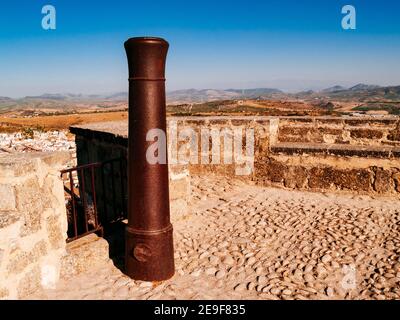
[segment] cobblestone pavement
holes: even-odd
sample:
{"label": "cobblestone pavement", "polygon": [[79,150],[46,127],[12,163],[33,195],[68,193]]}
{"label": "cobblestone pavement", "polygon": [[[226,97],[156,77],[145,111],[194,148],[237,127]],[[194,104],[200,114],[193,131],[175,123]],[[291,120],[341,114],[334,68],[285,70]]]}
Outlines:
{"label": "cobblestone pavement", "polygon": [[338,195],[292,191],[246,185],[240,182],[228,181],[217,177],[194,178],[192,213],[182,219],[174,221],[176,258],[176,275],[171,279],[161,283],[150,283],[131,280],[111,263],[96,270],[59,283],[57,289],[35,294],[29,298],[70,299],[400,299],[400,207],[398,199],[375,199],[365,196]]}

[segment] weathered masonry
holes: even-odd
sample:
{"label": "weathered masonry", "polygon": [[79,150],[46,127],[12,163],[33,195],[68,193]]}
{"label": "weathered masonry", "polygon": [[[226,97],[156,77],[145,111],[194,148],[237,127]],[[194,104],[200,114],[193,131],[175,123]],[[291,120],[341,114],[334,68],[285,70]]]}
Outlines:
{"label": "weathered masonry", "polygon": [[30,293],[39,287],[50,287],[56,283],[59,277],[62,257],[65,252],[65,236],[67,227],[62,183],[59,176],[59,169],[65,164],[69,157],[67,153],[60,153],[44,154],[0,154],[0,193],[2,197],[0,201],[0,298],[18,298]]}
{"label": "weathered masonry", "polygon": [[[191,163],[170,165],[170,181],[172,218],[185,213],[190,196],[190,174],[209,173],[223,174],[262,185],[304,190],[348,192],[366,194],[400,195],[400,120],[395,117],[376,118],[332,117],[222,117],[168,117],[168,128],[172,125],[177,126],[178,133],[189,127],[200,134],[202,128],[222,130],[228,128],[233,129],[238,127],[254,129],[255,140],[254,155],[254,169],[251,175],[237,176],[235,173],[236,164],[195,164]],[[76,136],[78,164],[107,160],[111,157],[125,157],[127,150],[127,122],[122,121],[75,126],[70,129]],[[171,144],[172,138],[168,137],[168,152],[172,151],[177,147]],[[178,148],[186,142],[178,141]]]}
{"label": "weathered masonry", "polygon": [[99,263],[103,263],[108,260],[108,245],[106,241],[93,234],[70,243],[66,243],[68,226],[63,182],[60,175],[60,170],[65,168],[71,161],[71,155],[67,152],[45,152],[41,153],[17,153],[13,154],[5,153],[0,154],[0,299],[12,299],[25,298],[37,290],[54,288],[60,278],[66,279],[76,274],[94,267]]}

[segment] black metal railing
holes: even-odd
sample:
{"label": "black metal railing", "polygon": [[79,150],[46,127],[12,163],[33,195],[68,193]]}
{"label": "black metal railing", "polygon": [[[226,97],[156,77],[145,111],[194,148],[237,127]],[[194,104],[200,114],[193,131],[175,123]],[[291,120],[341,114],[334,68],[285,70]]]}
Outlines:
{"label": "black metal railing", "polygon": [[126,219],[127,214],[126,159],[122,158],[117,158],[106,161],[82,165],[72,168],[66,169],[61,171],[61,175],[64,182],[64,188],[66,200],[67,216],[68,221],[67,242],[72,241],[89,234],[96,233],[103,237],[104,230],[114,223]]}

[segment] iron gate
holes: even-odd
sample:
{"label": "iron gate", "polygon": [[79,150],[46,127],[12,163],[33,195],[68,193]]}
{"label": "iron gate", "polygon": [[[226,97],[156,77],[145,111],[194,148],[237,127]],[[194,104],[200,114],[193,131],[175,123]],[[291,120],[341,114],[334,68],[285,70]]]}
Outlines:
{"label": "iron gate", "polygon": [[117,158],[106,161],[82,165],[72,168],[66,169],[61,171],[61,176],[64,182],[64,186],[68,225],[67,243],[91,233],[96,233],[103,236],[110,226],[118,222],[127,218],[127,163],[126,158]]}

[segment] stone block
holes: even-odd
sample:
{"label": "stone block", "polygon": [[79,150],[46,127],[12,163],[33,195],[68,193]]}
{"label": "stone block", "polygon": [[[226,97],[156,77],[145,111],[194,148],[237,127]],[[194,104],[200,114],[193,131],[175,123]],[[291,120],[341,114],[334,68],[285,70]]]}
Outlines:
{"label": "stone block", "polygon": [[0,229],[2,229],[18,221],[21,215],[19,212],[15,211],[0,211]]}
{"label": "stone block", "polygon": [[263,163],[256,163],[255,168],[255,175],[258,177],[265,178],[275,183],[281,183],[283,182],[285,178],[285,174],[288,169],[288,166],[282,163],[271,158],[269,158]]}
{"label": "stone block", "polygon": [[360,118],[350,118],[344,120],[345,124],[347,124],[351,126],[362,126],[362,127],[366,126],[366,125],[375,127],[378,126],[382,127],[385,126],[389,126],[395,124],[396,120],[392,119],[376,119],[368,118],[370,119]]}
{"label": "stone block", "polygon": [[375,178],[373,186],[375,191],[379,193],[386,193],[391,191],[392,190],[391,179],[391,175],[392,175],[391,171],[382,169],[383,168],[377,168],[375,172]]}
{"label": "stone block", "polygon": [[387,137],[388,140],[395,141],[400,141],[400,126],[397,127],[397,128],[389,132],[388,136]]}
{"label": "stone block", "polygon": [[32,257],[29,253],[25,252],[18,248],[14,253],[10,255],[8,264],[7,268],[8,272],[8,274],[18,274],[22,272],[27,266],[33,262]]}
{"label": "stone block", "polygon": [[24,183],[15,187],[16,193],[17,204],[17,208],[22,215],[24,219],[24,223],[21,232],[21,236],[25,236],[37,232],[41,227],[41,221],[43,210],[45,206],[46,198],[49,196],[41,193],[41,189],[38,182],[38,179],[34,178],[30,178]]}
{"label": "stone block", "polygon": [[309,187],[313,189],[330,189],[332,188],[341,190],[364,191],[371,191],[371,173],[366,169],[360,169],[342,170],[336,169],[332,167],[313,167],[310,172],[309,183]]}
{"label": "stone block", "polygon": [[371,174],[368,169],[353,169],[351,170],[335,170],[334,177],[334,184],[341,190],[364,191],[371,191],[371,185],[372,179]]}
{"label": "stone block", "polygon": [[109,246],[107,241],[103,238],[98,237],[96,234],[91,234],[73,241],[67,244],[66,249],[66,255],[62,257],[61,264],[61,269],[60,277],[65,279],[96,268],[97,267],[109,261]]}
{"label": "stone block", "polygon": [[71,154],[67,151],[59,151],[57,152],[52,152],[42,153],[41,158],[42,161],[49,166],[54,169],[58,170],[64,168],[66,165],[71,159]]}
{"label": "stone block", "polygon": [[170,211],[171,221],[173,222],[183,217],[189,213],[189,207],[187,201],[183,199],[175,199],[177,200],[172,200],[170,203]]}
{"label": "stone block", "polygon": [[3,154],[3,152],[0,156],[0,167],[1,177],[22,177],[36,171],[38,166],[38,162],[29,154],[16,154],[11,157],[9,153]]}
{"label": "stone block", "polygon": [[329,168],[318,167],[314,167],[310,169],[309,186],[312,189],[330,189],[333,183],[333,177],[334,173],[332,169],[328,167]]}
{"label": "stone block", "polygon": [[41,277],[41,273],[40,266],[36,265],[28,272],[23,277],[20,281],[19,281],[17,290],[19,298],[23,298],[28,296],[33,293],[37,290],[41,288],[41,282],[40,284]]}
{"label": "stone block", "polygon": [[188,179],[184,178],[176,180],[170,180],[170,192],[169,190],[170,196],[170,200],[181,199],[188,199],[190,192],[189,187],[189,183]]}
{"label": "stone block", "polygon": [[308,127],[298,127],[284,126],[280,128],[279,127],[278,136],[278,140],[282,142],[293,142],[291,141],[287,141],[287,139],[293,139],[295,138],[299,140],[297,141],[308,141],[307,138],[308,136],[311,132],[312,128]]}
{"label": "stone block", "polygon": [[[209,124],[209,123],[208,119],[204,118],[200,118],[198,119],[188,120],[184,120],[184,122],[182,123],[179,124],[181,125],[187,125],[200,126],[204,126]],[[169,123],[170,121],[167,120],[169,125]]]}
{"label": "stone block", "polygon": [[7,299],[9,295],[9,290],[6,288],[4,288],[0,287],[0,300]]}
{"label": "stone block", "polygon": [[52,249],[58,249],[64,246],[64,245],[66,238],[66,234],[64,234],[61,225],[60,217],[56,215],[53,215],[46,218],[46,229],[49,241],[50,244]]}
{"label": "stone block", "polygon": [[353,129],[355,130],[351,130],[350,135],[352,138],[371,139],[381,139],[383,136],[383,132],[381,131],[370,129]]}
{"label": "stone block", "polygon": [[342,129],[326,127],[321,127],[317,130],[322,134],[335,135],[339,136],[342,135],[343,131]]}
{"label": "stone block", "polygon": [[14,187],[10,185],[2,184],[0,184],[0,211],[4,211],[15,210],[16,208],[15,196]]}
{"label": "stone block", "polygon": [[300,189],[304,188],[307,182],[308,174],[307,169],[303,167],[297,166],[295,167],[291,166],[293,167],[289,167],[285,177],[285,182],[284,180],[285,187],[295,189]]}
{"label": "stone block", "polygon": [[[232,125],[233,126],[244,126],[249,124],[249,120],[247,119],[236,119],[232,118],[231,117],[230,122]],[[212,125],[214,121],[210,123]]]}
{"label": "stone block", "polygon": [[187,176],[189,175],[188,170],[188,165],[174,164],[169,164],[168,166],[169,170],[170,178],[174,179],[177,176],[184,174]]}
{"label": "stone block", "polygon": [[18,274],[22,272],[26,267],[38,261],[39,259],[47,254],[47,246],[46,241],[42,240],[33,247],[31,251],[27,252],[20,249],[16,249],[10,256],[7,268],[8,274]]}

